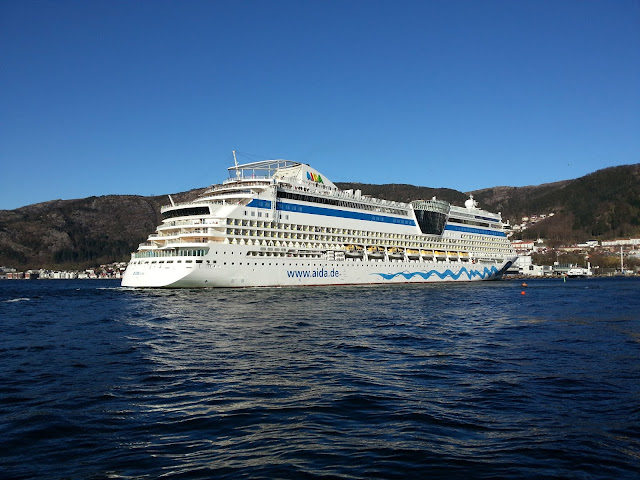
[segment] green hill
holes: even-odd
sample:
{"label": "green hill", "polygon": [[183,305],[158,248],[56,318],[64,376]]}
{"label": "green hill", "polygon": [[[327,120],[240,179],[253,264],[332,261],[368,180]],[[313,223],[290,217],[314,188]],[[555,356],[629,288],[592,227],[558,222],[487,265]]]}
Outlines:
{"label": "green hill", "polygon": [[[579,241],[589,238],[603,239],[640,235],[640,164],[606,168],[577,179],[536,186],[518,187],[497,187],[464,193],[455,190],[395,184],[377,185],[350,183],[337,183],[341,189],[360,189],[363,194],[402,202],[435,197],[461,205],[471,192],[481,207],[491,211],[501,211],[504,219],[516,224],[525,216],[554,213],[520,235],[524,238],[545,237],[557,242]],[[160,206],[169,203],[166,196],[145,197],[128,195],[118,196],[111,195],[72,200],[56,200],[27,206],[12,210],[0,210],[0,264],[20,269],[35,268],[82,268],[103,263],[128,260],[130,253],[153,232],[160,221]],[[199,195],[205,189],[196,189],[171,196],[177,201],[188,201]]]}
{"label": "green hill", "polygon": [[[13,210],[0,210],[0,264],[20,269],[37,268],[76,269],[117,261],[128,260],[131,252],[153,232],[160,220],[160,206],[169,203],[167,196],[149,197],[122,195],[105,196],[71,200],[55,200],[23,207]],[[204,189],[172,195],[176,201],[186,201],[194,198]]]}
{"label": "green hill", "polygon": [[540,222],[523,234],[523,238],[552,238],[559,241],[581,240],[589,238],[606,239],[631,236],[640,234],[640,164],[635,164],[604,169],[577,179],[532,187],[498,187],[473,192],[477,200],[489,210],[501,211],[504,219],[509,219],[513,223],[519,223],[522,217],[553,212],[555,215]]}

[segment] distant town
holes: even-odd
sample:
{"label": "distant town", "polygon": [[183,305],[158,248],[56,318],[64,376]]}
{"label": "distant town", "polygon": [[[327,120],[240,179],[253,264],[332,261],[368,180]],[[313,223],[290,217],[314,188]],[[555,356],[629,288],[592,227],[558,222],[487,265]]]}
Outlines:
{"label": "distant town", "polygon": [[61,270],[33,269],[25,271],[18,271],[14,268],[8,267],[0,267],[0,279],[85,279],[89,280],[110,279],[120,279],[127,265],[127,262],[117,262],[112,264],[101,265],[97,267],[80,271],[70,270]]}
{"label": "distant town", "polygon": [[[518,255],[518,261],[507,271],[507,275],[540,277],[545,276],[567,276],[584,277],[589,276],[640,275],[640,238],[627,238],[612,240],[591,240],[570,245],[549,247],[544,239],[539,238],[535,240],[512,240],[511,244]],[[114,262],[79,271],[73,270],[59,270],[37,269],[18,271],[14,268],[0,266],[0,279],[80,279],[93,280],[121,278],[127,266],[127,262]],[[508,237],[512,237],[515,233],[521,234],[541,220],[555,215],[550,213],[522,217],[521,222],[512,226],[505,225]]]}
{"label": "distant town", "polygon": [[[544,239],[533,240],[512,240],[511,244],[518,255],[518,261],[508,270],[507,274],[515,274],[523,276],[549,276],[558,275],[579,276],[636,275],[640,274],[640,238],[627,238],[611,240],[590,240],[585,242],[562,246],[549,247]],[[522,233],[545,218],[555,216],[552,212],[547,214],[534,215],[522,217],[521,223],[507,227],[508,235],[512,237],[514,233]],[[595,265],[593,261],[597,261],[603,265]],[[545,261],[534,262],[536,259]]]}
{"label": "distant town", "polygon": [[[543,239],[532,241],[513,241],[512,245],[518,256],[517,262],[508,270],[507,274],[515,274],[525,276],[551,276],[555,275],[582,276],[640,275],[640,238],[631,238],[599,242],[594,240],[572,245],[548,248]],[[555,258],[551,265],[535,263],[535,258],[543,256]],[[605,265],[594,265],[596,259],[606,259]],[[563,261],[568,258],[572,259],[569,261]]]}

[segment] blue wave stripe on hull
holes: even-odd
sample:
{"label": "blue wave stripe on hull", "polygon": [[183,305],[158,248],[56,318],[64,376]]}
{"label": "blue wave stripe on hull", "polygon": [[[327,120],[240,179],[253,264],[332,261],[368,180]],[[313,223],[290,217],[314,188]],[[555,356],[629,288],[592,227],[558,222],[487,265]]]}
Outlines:
{"label": "blue wave stripe on hull", "polygon": [[413,272],[407,272],[407,271],[389,274],[383,273],[372,273],[372,275],[378,275],[387,280],[390,280],[399,276],[403,276],[406,280],[410,280],[416,275],[421,277],[426,280],[433,275],[437,276],[442,280],[448,277],[458,280],[465,273],[470,281],[473,277],[478,277],[484,279],[500,272],[494,265],[490,268],[485,267],[484,271],[474,270],[469,271],[465,266],[456,274],[452,271],[448,269],[443,272],[439,272],[436,270]]}

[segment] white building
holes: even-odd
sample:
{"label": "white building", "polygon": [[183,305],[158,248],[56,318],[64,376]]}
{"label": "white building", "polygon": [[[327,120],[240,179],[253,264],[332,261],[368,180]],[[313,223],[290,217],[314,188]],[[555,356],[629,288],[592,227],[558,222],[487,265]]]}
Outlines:
{"label": "white building", "polygon": [[513,241],[515,242],[511,242],[512,246],[516,251],[518,254],[531,252],[534,251],[535,246],[535,242],[533,241]]}
{"label": "white building", "polygon": [[553,268],[550,266],[533,264],[531,255],[519,255],[516,263],[509,269],[508,273],[530,276],[549,276],[553,274]]}
{"label": "white building", "polygon": [[640,238],[632,238],[628,239],[619,239],[608,241],[602,241],[602,247],[625,246],[636,246],[640,245]]}
{"label": "white building", "polygon": [[589,241],[582,243],[577,244],[578,247],[587,248],[594,248],[598,246],[598,241],[596,240],[589,240]]}

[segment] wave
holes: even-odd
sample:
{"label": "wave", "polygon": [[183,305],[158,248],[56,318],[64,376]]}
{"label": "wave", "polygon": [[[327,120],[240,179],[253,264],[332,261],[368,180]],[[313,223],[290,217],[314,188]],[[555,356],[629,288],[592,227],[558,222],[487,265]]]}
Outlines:
{"label": "wave", "polygon": [[465,267],[462,268],[456,273],[449,269],[442,272],[435,270],[410,272],[406,271],[388,274],[384,273],[373,273],[370,275],[378,275],[387,280],[391,280],[398,276],[402,276],[408,280],[417,275],[426,280],[433,275],[438,276],[442,281],[447,277],[457,280],[465,273],[470,281],[475,277],[483,279],[487,278],[499,273],[498,269],[494,266],[490,268],[484,267],[484,271],[473,269],[470,270]]}

